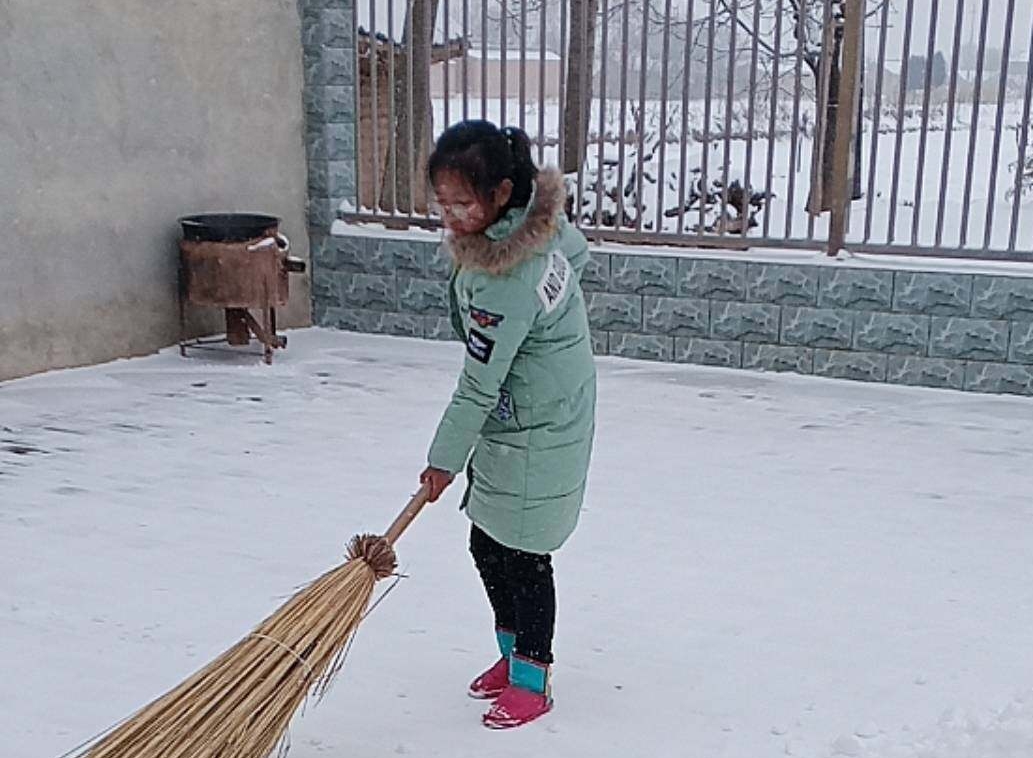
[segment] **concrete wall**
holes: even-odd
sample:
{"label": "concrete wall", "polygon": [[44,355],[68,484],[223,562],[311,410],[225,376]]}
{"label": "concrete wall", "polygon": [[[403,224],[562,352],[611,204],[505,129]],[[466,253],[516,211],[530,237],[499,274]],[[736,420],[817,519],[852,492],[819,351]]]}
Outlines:
{"label": "concrete wall", "polygon": [[[768,371],[786,371],[837,378],[996,393],[1033,394],[1033,279],[1029,266],[945,266],[930,262],[837,261],[817,256],[755,256],[730,252],[725,254],[622,252],[596,249],[582,279],[597,354]],[[314,313],[317,324],[350,330],[452,340],[447,297],[450,262],[432,236],[355,230],[352,234],[328,237],[313,248]]]}
{"label": "concrete wall", "polygon": [[[159,3],[124,0],[6,0],[0,4],[0,348],[0,379],[152,351],[177,340],[176,261],[177,217],[186,213],[222,210],[268,212],[282,217],[296,255],[308,257],[301,22],[297,0],[183,0]],[[281,322],[298,325],[309,322],[308,283],[294,275],[292,303]]]}

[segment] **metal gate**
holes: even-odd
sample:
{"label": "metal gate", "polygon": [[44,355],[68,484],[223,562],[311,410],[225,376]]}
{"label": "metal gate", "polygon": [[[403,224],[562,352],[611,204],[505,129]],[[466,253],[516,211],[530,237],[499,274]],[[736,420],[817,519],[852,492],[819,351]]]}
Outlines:
{"label": "metal gate", "polygon": [[1033,157],[1028,155],[1033,68],[1033,11],[1013,0],[659,0],[361,0],[357,9],[358,192],[345,217],[405,226],[438,224],[421,168],[433,139],[447,125],[464,118],[485,118],[527,130],[541,163],[562,166],[569,178],[572,217],[591,238],[621,242],[718,247],[764,247],[1021,260],[1033,260]]}

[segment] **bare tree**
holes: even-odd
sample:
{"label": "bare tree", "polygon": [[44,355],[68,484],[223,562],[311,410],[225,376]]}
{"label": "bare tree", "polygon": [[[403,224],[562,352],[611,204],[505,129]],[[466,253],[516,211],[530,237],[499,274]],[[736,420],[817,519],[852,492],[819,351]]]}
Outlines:
{"label": "bare tree", "polygon": [[[403,74],[395,77],[395,112],[397,120],[394,126],[396,151],[388,156],[382,182],[383,192],[380,205],[386,208],[388,196],[394,200],[395,209],[403,211],[426,211],[428,202],[428,194],[422,168],[428,156],[433,133],[433,111],[430,93],[433,36],[440,0],[411,0],[408,6],[400,50],[399,61]],[[392,192],[388,189],[393,182]]]}
{"label": "bare tree", "polygon": [[[717,26],[734,26],[750,40],[769,61],[778,56],[788,61],[798,57],[814,79],[819,133],[823,135],[821,144],[815,154],[815,161],[821,156],[820,165],[814,166],[812,189],[807,208],[813,213],[829,210],[829,197],[820,189],[829,186],[834,177],[833,158],[842,76],[841,62],[844,33],[844,0],[713,0]],[[788,45],[776,46],[771,39],[775,17],[782,14],[782,27],[789,40]],[[881,13],[883,6],[893,0],[880,0],[867,3],[866,18],[871,18]],[[853,199],[861,197],[861,172],[854,170]],[[856,168],[860,159],[860,146],[855,144],[854,164]],[[763,20],[759,26],[751,23],[756,16]]]}
{"label": "bare tree", "polygon": [[596,51],[596,34],[599,21],[599,0],[570,0],[570,31],[567,56],[566,95],[562,127],[564,131],[564,149],[559,161],[565,174],[577,172],[585,159],[589,132]]}

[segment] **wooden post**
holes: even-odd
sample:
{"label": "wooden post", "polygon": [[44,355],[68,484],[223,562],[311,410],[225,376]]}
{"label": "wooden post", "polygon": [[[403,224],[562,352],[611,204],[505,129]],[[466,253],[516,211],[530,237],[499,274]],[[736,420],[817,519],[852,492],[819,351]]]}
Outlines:
{"label": "wooden post", "polygon": [[835,257],[844,248],[849,216],[853,184],[853,163],[851,159],[857,119],[861,46],[863,31],[864,0],[844,0],[844,30],[842,74],[834,151],[835,183],[830,189],[832,205],[828,245],[828,256]]}

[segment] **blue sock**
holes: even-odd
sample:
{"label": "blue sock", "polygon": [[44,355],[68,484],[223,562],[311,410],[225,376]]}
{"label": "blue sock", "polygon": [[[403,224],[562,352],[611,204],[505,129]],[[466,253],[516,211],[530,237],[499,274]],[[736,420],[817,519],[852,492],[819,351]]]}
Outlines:
{"label": "blue sock", "polygon": [[510,670],[510,682],[514,686],[540,694],[547,694],[549,667],[545,664],[514,655],[511,659]]}
{"label": "blue sock", "polygon": [[516,639],[514,633],[504,629],[496,628],[496,636],[501,656],[507,659],[511,657],[515,644]]}

